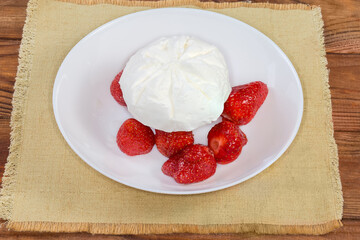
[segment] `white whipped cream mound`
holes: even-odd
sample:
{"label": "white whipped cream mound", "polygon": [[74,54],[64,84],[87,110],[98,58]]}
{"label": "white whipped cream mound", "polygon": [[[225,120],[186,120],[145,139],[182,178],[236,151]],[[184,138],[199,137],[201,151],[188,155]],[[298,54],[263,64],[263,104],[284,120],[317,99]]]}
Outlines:
{"label": "white whipped cream mound", "polygon": [[156,40],[134,54],[128,62],[119,81],[128,110],[138,121],[150,127],[168,132],[179,131],[190,131],[216,120],[222,114],[224,103],[232,90],[229,82],[228,69],[224,58],[219,49],[208,43],[190,36],[174,36]]}

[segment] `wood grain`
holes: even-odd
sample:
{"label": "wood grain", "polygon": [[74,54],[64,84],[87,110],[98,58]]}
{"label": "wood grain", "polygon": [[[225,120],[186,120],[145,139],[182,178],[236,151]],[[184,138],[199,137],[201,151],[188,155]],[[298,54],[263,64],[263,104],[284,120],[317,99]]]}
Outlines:
{"label": "wood grain", "polygon": [[8,153],[8,148],[10,144],[10,132],[9,119],[0,119],[0,166],[1,178],[2,176],[4,171],[4,167],[6,162],[6,160]]}
{"label": "wood grain", "polygon": [[[324,32],[327,55],[330,72],[330,87],[332,95],[333,115],[335,134],[335,138],[338,145],[340,162],[340,168],[344,197],[344,227],[324,236],[292,236],[291,239],[360,239],[360,0],[344,0],[340,1],[328,0],[272,0],[271,3],[303,3],[321,6],[325,25]],[[0,174],[2,175],[8,152],[10,129],[9,125],[11,110],[11,101],[18,60],[18,53],[26,11],[27,0],[0,0]],[[116,236],[92,235],[85,233],[66,234],[34,233],[20,233],[9,231],[1,224],[0,231],[0,239],[119,239],[150,240],[157,239],[161,240],[170,239],[180,240],[185,239],[231,239],[289,239],[289,236],[280,236],[276,235],[264,236],[251,234],[239,235],[232,234],[208,235],[187,234],[161,235]],[[254,0],[251,2],[262,2],[265,0]]]}
{"label": "wood grain", "polygon": [[25,20],[26,14],[26,7],[28,0],[1,0],[0,3],[0,39],[21,39],[22,33],[22,28]]}
{"label": "wood grain", "polygon": [[343,190],[344,204],[344,210],[343,217],[347,219],[360,219],[360,188],[359,184],[360,174],[359,164],[360,156],[360,133],[351,131],[345,132],[335,131],[335,137],[338,148],[339,155],[340,161],[340,172]]}
{"label": "wood grain", "polygon": [[360,54],[340,54],[328,53],[327,56],[328,62],[328,66],[330,70],[329,83],[332,96],[333,114],[333,118],[335,129],[335,131],[351,131],[360,132],[360,83],[359,79],[360,73]]}
{"label": "wood grain", "polygon": [[18,51],[20,44],[20,40],[0,40],[0,119],[6,118],[10,118],[11,108],[12,110],[11,102],[16,73],[18,62]]}

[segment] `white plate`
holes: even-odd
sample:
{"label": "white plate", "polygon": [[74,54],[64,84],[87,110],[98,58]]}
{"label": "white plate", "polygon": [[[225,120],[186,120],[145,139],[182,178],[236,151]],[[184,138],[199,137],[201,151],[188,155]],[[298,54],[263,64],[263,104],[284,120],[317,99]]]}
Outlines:
{"label": "white plate", "polygon": [[[89,165],[104,175],[116,181],[132,187],[152,192],[172,194],[194,194],[208,192],[226,188],[247,180],[264,170],[277,160],[292,142],[298,130],[301,121],[303,108],[303,98],[301,84],[293,65],[277,45],[264,35],[245,23],[224,15],[202,10],[175,8],[165,8],[139,12],[116,19],[96,29],[80,41],[69,53],[64,60],[56,77],[53,94],[53,105],[56,120],[62,134],[73,150]],[[203,182],[187,185],[177,184],[173,179],[161,173],[161,166],[167,159],[154,147],[150,154],[132,157],[123,154],[116,145],[116,134],[122,123],[131,116],[125,108],[116,103],[110,94],[110,84],[116,74],[123,69],[130,56],[143,46],[160,37],[180,34],[192,35],[215,45],[223,52],[229,68],[231,85],[235,86],[253,81],[263,81],[269,86],[269,95],[255,117],[248,125],[241,127],[248,138],[248,144],[244,147],[239,159],[228,165],[218,165],[215,175]],[[214,124],[194,130],[196,143],[207,144],[206,134]]]}

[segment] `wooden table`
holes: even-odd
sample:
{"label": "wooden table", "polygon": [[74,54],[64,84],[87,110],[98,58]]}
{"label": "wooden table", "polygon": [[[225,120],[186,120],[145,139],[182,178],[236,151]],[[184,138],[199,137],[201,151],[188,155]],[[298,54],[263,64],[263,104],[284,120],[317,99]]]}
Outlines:
{"label": "wooden table", "polygon": [[[268,2],[279,3],[304,3],[321,6],[325,25],[325,37],[326,49],[330,72],[330,83],[332,96],[333,116],[335,131],[335,138],[338,145],[340,162],[340,169],[344,198],[344,214],[343,219],[344,227],[324,236],[294,236],[293,239],[360,239],[360,0],[271,0]],[[9,124],[12,107],[11,102],[18,61],[18,52],[22,34],[22,30],[26,14],[26,7],[28,0],[0,0],[0,172],[2,176],[8,153],[10,130]],[[64,234],[34,233],[21,233],[9,231],[2,225],[0,229],[0,239],[31,239],[35,238],[46,239],[57,239],[61,238],[72,239],[159,239],[250,239],[289,239],[289,236],[281,236],[271,235],[265,236],[249,234],[243,235],[228,234],[212,235],[194,235],[190,234],[158,235],[118,236],[92,235],[86,233]],[[261,0],[254,0],[251,2],[261,2]]]}

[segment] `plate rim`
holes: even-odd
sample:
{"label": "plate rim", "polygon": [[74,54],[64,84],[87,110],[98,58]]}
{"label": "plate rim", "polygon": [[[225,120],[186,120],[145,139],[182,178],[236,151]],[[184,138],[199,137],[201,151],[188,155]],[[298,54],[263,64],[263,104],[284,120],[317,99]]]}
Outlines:
{"label": "plate rim", "polygon": [[[219,13],[200,9],[177,7],[170,7],[168,8],[161,8],[145,10],[125,15],[114,19],[98,27],[89,33],[74,45],[63,60],[57,72],[53,86],[52,102],[55,119],[58,127],[63,137],[74,152],[88,165],[103,175],[119,183],[130,187],[148,192],[172,195],[190,195],[199,194],[217,191],[228,188],[241,183],[250,179],[257,175],[266,169],[279,159],[292,143],[298,132],[302,121],[304,108],[304,100],[303,91],[300,79],[296,70],[289,58],[275,42],[263,33],[250,25],[232,17]],[[255,172],[239,180],[226,184],[220,186],[202,190],[179,191],[169,190],[156,190],[132,184],[125,181],[120,181],[110,174],[103,171],[87,160],[73,145],[70,139],[66,133],[61,123],[59,114],[56,106],[57,96],[56,92],[61,81],[59,75],[69,57],[69,55],[77,49],[80,44],[99,32],[109,27],[114,24],[127,18],[140,16],[144,14],[152,14],[158,12],[165,12],[167,11],[200,12],[218,17],[223,17],[243,25],[260,36],[266,39],[281,55],[289,66],[296,79],[296,83],[300,91],[300,103],[299,116],[295,124],[295,127],[290,137],[279,153],[270,161],[265,164]]]}

